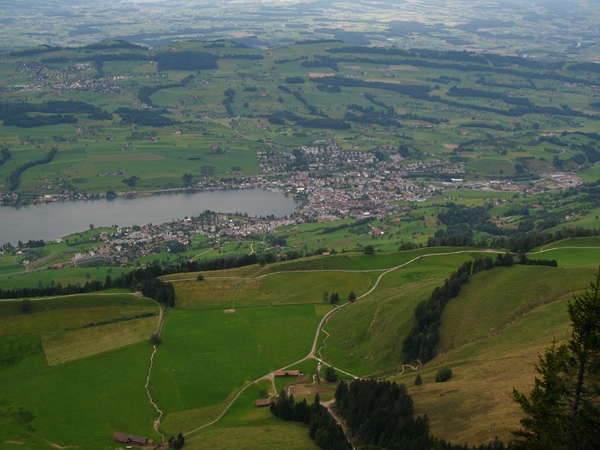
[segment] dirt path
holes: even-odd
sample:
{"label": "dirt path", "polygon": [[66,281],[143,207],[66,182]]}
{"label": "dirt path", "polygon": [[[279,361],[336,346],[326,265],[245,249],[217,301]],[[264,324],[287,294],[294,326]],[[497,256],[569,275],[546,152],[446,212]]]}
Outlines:
{"label": "dirt path", "polygon": [[[502,253],[494,250],[476,250],[470,249],[462,251],[439,253],[418,256],[404,263],[389,269],[359,270],[311,270],[288,272],[275,272],[253,277],[221,277],[227,278],[258,279],[279,274],[292,273],[341,272],[351,273],[382,272],[373,285],[366,293],[357,298],[357,301],[366,297],[376,290],[385,275],[415,262],[423,258],[468,253]],[[326,343],[320,347],[316,356],[321,330],[329,337],[329,333],[323,329],[329,318],[342,309],[354,303],[349,302],[333,309],[324,315],[317,328],[311,349],[307,356],[280,369],[284,370],[290,367],[311,359],[315,360],[322,364],[330,367],[353,378],[357,378],[356,376],[332,365],[323,360],[320,351],[326,347]],[[247,383],[241,388],[216,419],[184,434],[187,436],[217,423],[227,412],[243,392],[250,386],[262,380],[270,380],[274,384],[273,372]],[[158,347],[154,344],[147,376],[145,386],[149,401],[157,412],[158,416],[154,421],[154,429],[164,442],[165,437],[159,430],[160,423],[163,413],[154,401],[149,390],[149,384],[155,355]],[[159,322],[157,332],[159,335],[162,329],[166,315],[160,307]],[[68,297],[70,296],[58,296],[56,297],[47,297],[39,300]],[[1,301],[13,301],[16,299],[6,299]],[[99,295],[115,295],[113,294],[95,294]],[[140,295],[135,292],[130,295]],[[172,280],[176,282],[185,280]]]}
{"label": "dirt path", "polygon": [[[149,385],[153,364],[154,357],[157,351],[157,346],[158,345],[154,344],[152,354],[150,358],[150,363],[146,379],[145,388],[148,397],[151,404],[158,413],[158,417],[154,420],[153,425],[156,432],[161,438],[163,444],[165,441],[165,436],[159,431],[160,421],[163,415],[163,411],[159,409],[157,405],[154,401],[150,393],[149,389]],[[159,316],[159,321],[156,334],[160,335],[164,322],[165,314],[161,306],[158,302],[154,302],[158,305],[160,311]]]}
{"label": "dirt path", "polygon": [[415,367],[415,366],[408,364],[402,365],[401,370],[402,371],[395,376],[401,376],[404,374],[405,370],[407,367],[412,369],[414,371],[418,370],[418,368],[420,368],[422,364],[423,363],[419,360],[416,361],[420,364],[419,365]]}

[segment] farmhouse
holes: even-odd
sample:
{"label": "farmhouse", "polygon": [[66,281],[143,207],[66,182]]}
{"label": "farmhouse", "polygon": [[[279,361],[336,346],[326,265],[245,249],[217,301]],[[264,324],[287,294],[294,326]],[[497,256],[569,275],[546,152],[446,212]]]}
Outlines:
{"label": "farmhouse", "polygon": [[258,407],[266,407],[271,405],[272,401],[268,399],[257,399],[255,402],[255,406]]}
{"label": "farmhouse", "polygon": [[149,438],[132,435],[124,433],[117,432],[114,436],[114,441],[116,442],[129,444],[133,444],[142,446],[147,445],[152,445],[152,441]]}
{"label": "farmhouse", "polygon": [[284,370],[286,371],[281,370],[283,371],[275,371],[273,372],[275,377],[281,377],[294,376],[296,377],[302,375],[304,374],[298,370]]}

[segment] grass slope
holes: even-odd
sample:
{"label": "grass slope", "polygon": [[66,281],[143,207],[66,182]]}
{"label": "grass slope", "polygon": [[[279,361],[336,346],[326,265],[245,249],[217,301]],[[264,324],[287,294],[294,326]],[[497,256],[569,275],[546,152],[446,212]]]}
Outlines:
{"label": "grass slope", "polygon": [[[152,427],[154,412],[147,399],[144,385],[151,349],[149,343],[144,342],[53,367],[30,367],[18,375],[6,376],[0,386],[0,415],[3,420],[58,445],[76,445],[91,449],[105,449],[112,433],[122,431],[148,436],[157,439]],[[37,354],[44,356],[40,345]]]}
{"label": "grass slope", "polygon": [[195,280],[176,283],[177,306],[186,309],[251,307],[273,305],[285,305],[307,303],[323,303],[323,291],[338,292],[342,299],[346,298],[352,289],[358,295],[366,292],[373,282],[374,274],[348,273],[331,273],[321,272],[319,273],[282,273],[256,279],[207,278],[201,282]]}
{"label": "grass slope", "polygon": [[208,409],[229,399],[248,382],[302,358],[309,353],[316,328],[326,310],[310,305],[289,306],[242,309],[229,313],[222,310],[199,311],[169,310],[163,330],[163,343],[155,358],[155,365],[150,388],[155,400],[166,413],[165,426],[171,430],[174,422],[169,414],[176,413],[180,421],[188,423],[197,418],[194,428],[216,417],[222,409]]}
{"label": "grass slope", "polygon": [[400,346],[414,322],[414,308],[421,300],[426,300],[433,290],[438,285],[465,261],[479,255],[477,252],[456,254],[432,256],[420,259],[409,265],[391,272],[383,277],[377,289],[370,295],[332,316],[324,328],[330,335],[321,353],[325,360],[351,373],[361,376],[376,374],[396,374],[403,360]]}

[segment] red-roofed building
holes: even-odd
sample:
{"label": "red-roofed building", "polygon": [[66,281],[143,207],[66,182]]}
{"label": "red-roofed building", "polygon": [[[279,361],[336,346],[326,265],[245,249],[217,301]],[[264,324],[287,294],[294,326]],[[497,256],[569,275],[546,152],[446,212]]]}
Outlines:
{"label": "red-roofed building", "polygon": [[284,370],[280,371],[275,371],[273,372],[275,377],[299,376],[303,374],[303,373],[298,370]]}

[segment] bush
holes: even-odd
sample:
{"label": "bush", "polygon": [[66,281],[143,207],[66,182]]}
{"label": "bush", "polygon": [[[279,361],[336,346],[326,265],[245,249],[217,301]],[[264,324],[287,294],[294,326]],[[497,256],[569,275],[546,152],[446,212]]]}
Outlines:
{"label": "bush", "polygon": [[160,345],[162,342],[162,337],[159,335],[161,334],[152,334],[150,340],[151,344],[154,345]]}
{"label": "bush", "polygon": [[201,274],[200,273],[197,277],[197,280],[200,281],[204,280],[204,276]]}
{"label": "bush", "polygon": [[435,380],[437,382],[445,382],[449,380],[452,376],[453,374],[451,369],[447,368],[443,368],[438,371],[436,375]]}
{"label": "bush", "polygon": [[332,367],[328,367],[325,372],[325,378],[327,382],[335,382],[338,380],[338,376],[334,369]]}

